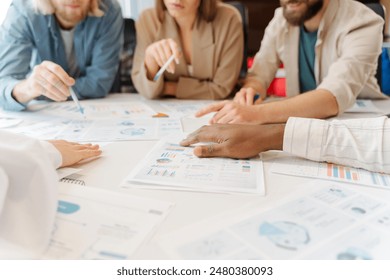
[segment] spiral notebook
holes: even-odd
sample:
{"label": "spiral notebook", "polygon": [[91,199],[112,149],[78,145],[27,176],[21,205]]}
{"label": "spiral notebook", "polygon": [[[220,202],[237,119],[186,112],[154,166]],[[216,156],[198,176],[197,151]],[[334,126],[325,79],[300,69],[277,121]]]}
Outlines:
{"label": "spiral notebook", "polygon": [[62,178],[60,181],[60,182],[65,183],[77,185],[84,186],[86,185],[85,181],[80,179],[76,179],[67,177],[66,178]]}

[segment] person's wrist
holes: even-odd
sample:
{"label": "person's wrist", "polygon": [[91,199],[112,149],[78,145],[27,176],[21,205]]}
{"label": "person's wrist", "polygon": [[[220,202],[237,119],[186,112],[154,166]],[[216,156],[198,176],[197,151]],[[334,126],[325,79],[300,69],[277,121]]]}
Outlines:
{"label": "person's wrist", "polygon": [[268,128],[269,133],[268,137],[269,141],[266,142],[270,145],[268,145],[267,150],[282,150],[283,148],[283,142],[284,136],[285,124],[270,124],[268,125],[267,125],[269,129]]}
{"label": "person's wrist", "polygon": [[155,76],[159,69],[159,67],[157,63],[151,58],[148,56],[146,56],[144,62],[144,64],[146,69],[146,73],[149,80],[153,80],[154,76]]}
{"label": "person's wrist", "polygon": [[253,115],[254,115],[252,122],[254,124],[261,124],[259,125],[267,124],[267,119],[266,121],[267,116],[264,104],[261,103],[253,106],[249,106],[254,110],[255,110]]}
{"label": "person's wrist", "polygon": [[43,145],[49,157],[53,164],[53,165],[56,169],[62,167],[63,165],[63,156],[61,152],[57,147],[56,144],[56,140],[49,140],[47,141],[41,141],[41,145]]}
{"label": "person's wrist", "polygon": [[15,85],[15,86],[13,89],[11,94],[12,96],[17,102],[22,103],[26,103],[30,101],[36,97],[30,95],[32,91],[29,89],[27,82],[27,80],[25,80]]}

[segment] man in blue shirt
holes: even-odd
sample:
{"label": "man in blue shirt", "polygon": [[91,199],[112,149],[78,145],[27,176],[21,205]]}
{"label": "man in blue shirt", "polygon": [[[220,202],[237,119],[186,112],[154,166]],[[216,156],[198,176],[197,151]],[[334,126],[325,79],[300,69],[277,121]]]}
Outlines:
{"label": "man in blue shirt", "polygon": [[120,6],[116,0],[77,0],[73,1],[65,0],[13,0],[0,31],[0,104],[3,109],[17,111],[24,110],[28,102],[36,98],[46,98],[56,101],[66,101],[70,95],[69,88],[71,86],[79,98],[97,98],[106,96],[112,85],[119,66],[120,52],[123,40],[123,23]]}

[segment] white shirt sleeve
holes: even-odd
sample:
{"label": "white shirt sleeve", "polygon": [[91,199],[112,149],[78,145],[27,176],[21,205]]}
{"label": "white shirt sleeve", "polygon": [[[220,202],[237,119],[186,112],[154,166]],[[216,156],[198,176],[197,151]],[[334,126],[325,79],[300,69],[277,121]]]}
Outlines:
{"label": "white shirt sleeve", "polygon": [[60,152],[50,143],[46,141],[40,141],[40,143],[46,151],[46,153],[49,158],[52,165],[55,169],[59,168],[62,164],[62,156]]}
{"label": "white shirt sleeve", "polygon": [[294,155],[309,159],[315,161],[323,161],[366,169],[372,171],[390,173],[390,120],[386,117],[360,119],[342,120],[334,120],[328,121],[316,119],[309,119],[290,117],[286,125],[284,135],[283,150]]}
{"label": "white shirt sleeve", "polygon": [[[57,197],[58,177],[55,169],[61,160],[59,153],[54,151],[56,149],[50,144],[43,144],[38,140],[21,135],[14,134],[0,130],[0,168],[1,172],[0,185],[0,241],[0,245],[8,243],[17,245],[36,253],[41,253],[46,247],[50,239],[53,227],[57,206]],[[0,251],[5,251],[0,246]]]}

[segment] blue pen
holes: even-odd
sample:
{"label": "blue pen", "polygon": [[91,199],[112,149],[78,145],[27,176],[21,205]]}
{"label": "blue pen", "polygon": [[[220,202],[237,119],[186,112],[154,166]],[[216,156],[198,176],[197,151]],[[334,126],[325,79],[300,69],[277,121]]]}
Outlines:
{"label": "blue pen", "polygon": [[254,97],[253,102],[254,103],[260,98],[260,94],[258,93],[256,93]]}
{"label": "blue pen", "polygon": [[162,66],[153,79],[153,81],[157,81],[163,73],[168,67],[170,64],[174,59],[175,58],[174,55],[171,55],[164,65]]}
{"label": "blue pen", "polygon": [[73,87],[69,87],[70,93],[72,98],[75,103],[81,114],[85,117],[84,113],[84,109],[81,106],[77,97],[77,96],[72,88]]}

